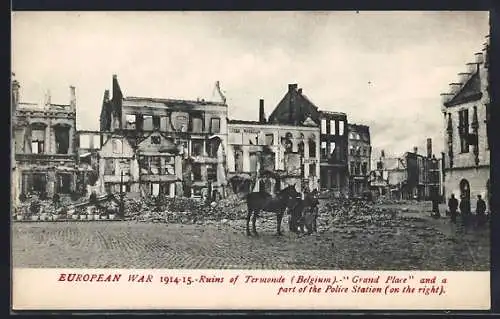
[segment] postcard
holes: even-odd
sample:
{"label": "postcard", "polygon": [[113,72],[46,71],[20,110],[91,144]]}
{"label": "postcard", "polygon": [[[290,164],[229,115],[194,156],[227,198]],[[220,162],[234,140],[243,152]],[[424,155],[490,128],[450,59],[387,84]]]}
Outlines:
{"label": "postcard", "polygon": [[490,181],[489,12],[351,11],[333,12],[39,12],[12,12],[11,149],[12,310],[175,310],[179,309],[396,310],[488,310],[490,306]]}

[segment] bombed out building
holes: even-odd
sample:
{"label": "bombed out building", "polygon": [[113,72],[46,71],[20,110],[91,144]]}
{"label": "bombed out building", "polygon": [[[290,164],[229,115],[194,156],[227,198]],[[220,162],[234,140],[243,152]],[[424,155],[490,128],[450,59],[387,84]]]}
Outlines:
{"label": "bombed out building", "polygon": [[12,80],[12,132],[14,164],[12,179],[12,192],[14,207],[20,195],[27,196],[34,194],[45,197],[51,197],[55,194],[70,194],[76,190],[76,182],[78,174],[76,163],[75,135],[76,121],[76,96],[75,87],[69,86],[69,104],[52,104],[50,92],[46,94],[44,103],[32,103],[20,101],[20,83],[16,80]]}
{"label": "bombed out building", "polygon": [[264,190],[271,193],[276,189],[281,189],[293,183],[298,191],[319,189],[319,178],[320,168],[319,164],[320,146],[319,141],[320,136],[318,125],[308,117],[304,122],[294,125],[289,125],[267,122],[264,115],[264,100],[260,100],[260,106],[259,121],[228,120],[228,129],[227,168],[229,177],[241,174],[246,174],[259,181],[254,187],[253,191]]}
{"label": "bombed out building", "polygon": [[490,182],[490,140],[491,136],[490,113],[490,101],[488,80],[489,76],[489,35],[482,51],[475,54],[475,60],[467,64],[467,69],[458,74],[458,80],[450,84],[450,91],[442,94],[442,102],[441,109],[443,116],[444,137],[446,148],[444,154],[444,185],[443,189],[446,199],[453,193],[457,199],[464,197],[470,200],[472,210],[475,211],[477,195],[481,195],[489,206],[491,193]]}
{"label": "bombed out building", "polygon": [[324,190],[333,190],[339,193],[347,194],[349,187],[348,154],[347,121],[347,114],[339,112],[322,111],[307,97],[303,94],[303,90],[295,84],[288,84],[288,90],[271,114],[268,123],[295,126],[310,120],[320,127],[320,152],[319,156],[320,168],[320,188]]}
{"label": "bombed out building", "polygon": [[[184,100],[144,97],[124,97],[116,75],[114,75],[112,85],[112,97],[107,89],[104,94],[103,103],[100,118],[100,130],[126,138],[132,149],[137,160],[138,170],[137,183],[141,196],[157,196],[161,193],[168,196],[224,196],[226,191],[225,154],[227,139],[227,105],[221,92],[222,103],[202,100]],[[134,180],[129,187],[133,193]]]}
{"label": "bombed out building", "polygon": [[413,199],[422,200],[430,200],[434,198],[438,199],[442,196],[441,189],[441,178],[442,172],[441,170],[442,160],[435,157],[432,150],[432,143],[431,139],[427,139],[427,151],[426,155],[419,154],[418,148],[414,147],[412,152],[409,151],[398,157],[388,157],[383,150],[376,164],[376,168],[370,172],[369,182],[370,188],[375,196],[385,196],[394,199],[402,199],[409,200]]}
{"label": "bombed out building", "polygon": [[364,125],[348,123],[349,163],[349,192],[350,196],[359,197],[365,192],[369,191],[369,176],[371,169],[371,152],[370,131],[368,126]]}

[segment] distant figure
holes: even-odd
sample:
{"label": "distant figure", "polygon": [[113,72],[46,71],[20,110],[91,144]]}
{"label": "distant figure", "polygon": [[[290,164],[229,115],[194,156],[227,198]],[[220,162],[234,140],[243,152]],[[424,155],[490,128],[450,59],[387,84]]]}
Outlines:
{"label": "distant figure", "polygon": [[448,206],[451,218],[451,222],[456,223],[457,211],[458,205],[458,201],[455,197],[454,194],[451,194],[451,196],[448,202]]}
{"label": "distant figure", "polygon": [[462,222],[464,226],[467,226],[469,222],[471,210],[470,203],[469,199],[465,196],[465,195],[461,197],[460,205],[459,206],[462,218]]}
{"label": "distant figure", "polygon": [[432,201],[432,216],[436,218],[440,218],[441,216],[440,217],[439,207],[438,198],[437,194],[433,194],[431,199]]}
{"label": "distant figure", "polygon": [[478,195],[477,197],[476,212],[477,224],[478,226],[482,226],[483,225],[485,221],[486,205],[485,201],[482,199],[481,195]]}

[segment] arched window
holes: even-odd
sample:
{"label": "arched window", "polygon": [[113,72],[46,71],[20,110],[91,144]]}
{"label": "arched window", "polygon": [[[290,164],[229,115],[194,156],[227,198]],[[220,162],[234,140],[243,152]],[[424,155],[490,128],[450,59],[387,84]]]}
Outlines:
{"label": "arched window", "polygon": [[470,186],[469,182],[465,179],[461,179],[459,187],[460,187],[461,198],[465,198],[470,200]]}
{"label": "arched window", "polygon": [[300,141],[298,145],[298,151],[301,156],[304,156],[304,151],[305,145],[303,141]]}
{"label": "arched window", "polygon": [[118,139],[114,139],[113,142],[112,147],[113,145],[113,153],[118,154],[124,153],[123,152],[123,146],[122,141]]}
{"label": "arched window", "polygon": [[316,144],[313,136],[308,142],[309,153],[309,157],[312,158],[313,158],[317,157],[316,150]]}

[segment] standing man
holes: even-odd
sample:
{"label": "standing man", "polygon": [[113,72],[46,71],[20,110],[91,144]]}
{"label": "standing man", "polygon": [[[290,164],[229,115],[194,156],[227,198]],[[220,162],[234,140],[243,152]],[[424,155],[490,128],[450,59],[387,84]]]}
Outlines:
{"label": "standing man", "polygon": [[432,207],[433,217],[438,218],[440,218],[439,206],[438,202],[438,198],[437,194],[433,193],[432,196]]}
{"label": "standing man", "polygon": [[476,210],[477,226],[481,226],[483,225],[485,220],[486,204],[484,200],[482,199],[481,195],[478,195],[477,198]]}
{"label": "standing man", "polygon": [[454,194],[451,194],[451,196],[448,202],[448,206],[451,218],[451,222],[454,223],[456,223],[457,210],[458,206],[458,201],[455,197]]}
{"label": "standing man", "polygon": [[464,195],[461,197],[460,206],[460,210],[462,217],[462,222],[464,226],[467,226],[469,222],[470,218],[471,209],[470,206],[470,202],[468,198]]}

